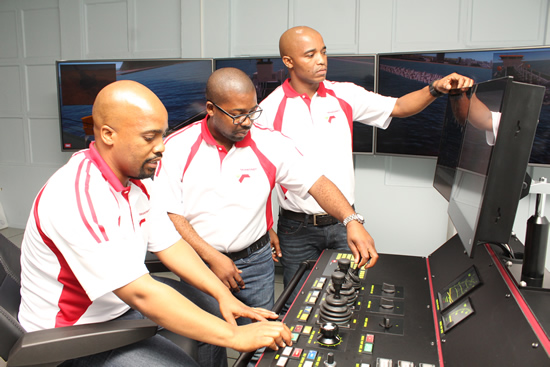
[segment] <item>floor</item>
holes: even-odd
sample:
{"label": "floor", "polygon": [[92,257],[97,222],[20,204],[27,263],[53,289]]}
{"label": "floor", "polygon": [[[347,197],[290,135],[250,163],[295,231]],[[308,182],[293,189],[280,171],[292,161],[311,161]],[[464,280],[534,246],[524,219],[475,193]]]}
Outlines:
{"label": "floor", "polygon": [[[22,229],[8,227],[0,230],[0,233],[9,239],[15,244],[20,246],[22,242],[23,238],[23,234],[24,230]],[[275,286],[275,300],[282,293],[284,286],[283,288],[282,272],[281,267],[277,265],[276,267]],[[228,359],[228,365],[231,366],[235,363],[239,356],[239,353],[231,349],[227,349]],[[0,367],[5,367],[5,362],[0,358]]]}

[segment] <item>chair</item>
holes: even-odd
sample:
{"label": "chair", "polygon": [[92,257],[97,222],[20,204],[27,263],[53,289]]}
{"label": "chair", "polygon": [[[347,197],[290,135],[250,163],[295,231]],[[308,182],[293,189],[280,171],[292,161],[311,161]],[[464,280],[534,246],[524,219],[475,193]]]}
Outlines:
{"label": "chair", "polygon": [[[149,320],[121,320],[104,323],[71,326],[32,332],[27,332],[23,329],[18,320],[18,312],[21,299],[20,292],[20,249],[0,233],[0,357],[6,361],[7,367],[24,366],[48,367],[55,366],[66,360],[102,352],[124,346],[151,337],[157,333],[157,325]],[[181,346],[178,342],[182,340],[189,344],[190,339],[175,335],[174,341]],[[188,347],[182,346],[190,355],[196,357],[196,350],[189,351]],[[192,341],[191,348],[196,348],[196,343]]]}

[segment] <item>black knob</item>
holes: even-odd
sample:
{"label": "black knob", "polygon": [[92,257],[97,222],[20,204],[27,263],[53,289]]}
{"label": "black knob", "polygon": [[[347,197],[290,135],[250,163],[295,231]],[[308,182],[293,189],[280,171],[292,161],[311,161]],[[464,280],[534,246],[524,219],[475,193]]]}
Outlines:
{"label": "black knob", "polygon": [[342,286],[345,281],[345,274],[338,271],[334,271],[331,277],[333,286],[335,291],[335,295],[339,297]]}
{"label": "black knob", "polygon": [[336,367],[337,365],[337,364],[334,360],[334,354],[333,352],[329,352],[327,355],[327,359],[324,361],[324,365],[327,367]]}
{"label": "black knob", "polygon": [[348,270],[349,269],[351,265],[351,261],[349,259],[345,258],[338,260],[338,267],[339,271],[345,274],[347,274]]}
{"label": "black knob", "polygon": [[320,325],[320,334],[318,338],[319,343],[327,345],[334,345],[340,343],[340,338],[338,334],[339,329],[337,324],[332,322],[327,322]]}

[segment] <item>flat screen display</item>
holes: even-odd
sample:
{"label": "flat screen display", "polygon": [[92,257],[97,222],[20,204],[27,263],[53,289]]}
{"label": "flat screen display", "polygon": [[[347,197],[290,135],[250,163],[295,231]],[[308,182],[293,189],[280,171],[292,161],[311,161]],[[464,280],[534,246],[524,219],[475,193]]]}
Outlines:
{"label": "flat screen display", "polygon": [[[378,93],[394,97],[400,97],[406,94],[423,88],[431,82],[454,72],[470,77],[477,83],[491,79],[493,67],[493,51],[465,51],[463,52],[413,53],[395,54],[379,54],[378,71]],[[406,155],[425,157],[437,157],[446,105],[446,98],[438,98],[422,112],[406,118],[394,118],[387,130],[377,129],[375,154]]]}
{"label": "flat screen display", "polygon": [[74,151],[86,148],[93,139],[93,122],[91,118],[93,103],[98,92],[109,83],[120,80],[134,80],[146,86],[156,94],[167,108],[170,132],[178,129],[205,116],[205,88],[207,79],[211,75],[213,66],[212,59],[189,60],[181,59],[159,59],[155,60],[108,60],[86,61],[60,61],[56,62],[58,85],[58,95],[62,151]]}
{"label": "flat screen display", "polygon": [[285,81],[288,77],[288,72],[284,64],[279,56],[259,56],[252,58],[237,58],[215,59],[215,70],[227,67],[233,67],[241,70],[247,74],[251,79],[256,87],[258,103],[260,102]]}
{"label": "flat screen display", "polygon": [[[352,56],[328,56],[327,80],[341,82],[351,82],[360,86],[371,92],[375,92],[376,58],[374,55],[356,55]],[[374,133],[374,127],[354,121],[353,126],[353,153],[373,153]]]}

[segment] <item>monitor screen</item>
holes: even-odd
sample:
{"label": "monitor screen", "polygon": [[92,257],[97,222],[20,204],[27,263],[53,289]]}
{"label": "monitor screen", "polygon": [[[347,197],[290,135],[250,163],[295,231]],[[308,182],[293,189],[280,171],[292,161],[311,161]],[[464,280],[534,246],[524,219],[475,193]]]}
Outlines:
{"label": "monitor screen", "polygon": [[233,67],[241,70],[249,76],[253,82],[256,88],[258,102],[260,102],[287,79],[288,75],[286,67],[279,56],[272,56],[262,57],[258,56],[253,58],[237,58],[215,59],[215,70],[227,67]]}
{"label": "monitor screen", "polygon": [[[406,94],[423,88],[432,81],[439,79],[454,72],[470,77],[477,83],[491,79],[492,73],[493,52],[487,51],[471,51],[455,52],[385,54],[379,55],[378,68],[378,93],[388,96],[400,97]],[[425,157],[437,157],[446,104],[445,98],[438,98],[423,111],[415,115],[405,118],[394,118],[387,130],[377,129],[375,154],[406,155]]]}
{"label": "monitor screen", "polygon": [[550,48],[527,48],[521,49],[495,51],[493,59],[493,75],[497,77],[512,76],[515,81],[543,86],[546,88],[544,100],[530,158],[529,163],[533,165],[550,165],[550,91],[548,87],[550,84]]}
{"label": "monitor screen", "polygon": [[[328,56],[327,65],[327,80],[341,82],[351,82],[360,86],[371,92],[375,92],[376,57],[372,55],[352,56]],[[353,128],[353,153],[373,153],[374,127],[354,121]]]}
{"label": "monitor screen", "polygon": [[98,92],[106,85],[118,80],[134,80],[146,86],[156,94],[167,108],[169,123],[169,130],[173,131],[182,127],[205,116],[205,90],[206,82],[212,71],[212,59],[193,60],[177,59],[159,59],[157,60],[108,60],[86,61],[60,61],[56,62],[58,87],[58,96],[62,150],[67,151],[73,151],[87,148],[93,137],[92,105]]}
{"label": "monitor screen", "polygon": [[[510,78],[500,78],[477,84],[472,89],[449,94],[447,113],[455,116],[445,118],[445,130],[442,134],[443,138],[455,142],[446,145],[442,144],[438,160],[438,170],[441,162],[448,163],[445,174],[450,175],[453,182],[449,200],[448,213],[468,254],[472,256],[476,244],[484,242],[497,243],[508,243],[511,233],[520,196],[544,94],[544,87],[515,82]],[[457,165],[453,173],[453,164]]]}

